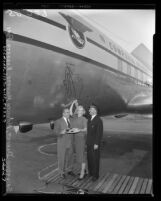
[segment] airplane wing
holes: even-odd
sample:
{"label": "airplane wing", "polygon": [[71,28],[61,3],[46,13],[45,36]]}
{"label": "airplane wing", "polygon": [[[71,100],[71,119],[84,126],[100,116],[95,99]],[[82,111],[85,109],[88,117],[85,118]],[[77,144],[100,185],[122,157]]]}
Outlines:
{"label": "airplane wing", "polygon": [[146,114],[152,114],[153,106],[152,104],[147,104],[145,105],[128,105],[127,108],[127,112],[130,113]]}
{"label": "airplane wing", "polygon": [[130,101],[129,102],[127,105],[127,112],[130,113],[148,114],[152,114],[153,107],[152,100],[152,95],[150,94],[146,94],[140,93],[142,94],[139,94],[136,96]]}

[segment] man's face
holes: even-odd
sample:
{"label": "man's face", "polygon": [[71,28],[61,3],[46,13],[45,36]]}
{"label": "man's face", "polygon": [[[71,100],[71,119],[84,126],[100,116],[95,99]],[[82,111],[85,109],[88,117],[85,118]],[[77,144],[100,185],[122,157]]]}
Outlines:
{"label": "man's face", "polygon": [[92,116],[97,114],[97,112],[95,108],[91,107],[89,110],[90,115]]}
{"label": "man's face", "polygon": [[68,118],[69,118],[70,114],[69,109],[65,109],[63,113],[63,117]]}

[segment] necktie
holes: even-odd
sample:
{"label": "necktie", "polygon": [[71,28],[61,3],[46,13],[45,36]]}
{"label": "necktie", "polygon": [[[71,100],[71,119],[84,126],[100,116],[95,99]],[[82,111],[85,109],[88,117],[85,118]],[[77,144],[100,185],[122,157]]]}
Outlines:
{"label": "necktie", "polygon": [[70,128],[70,123],[68,118],[67,121],[68,128]]}

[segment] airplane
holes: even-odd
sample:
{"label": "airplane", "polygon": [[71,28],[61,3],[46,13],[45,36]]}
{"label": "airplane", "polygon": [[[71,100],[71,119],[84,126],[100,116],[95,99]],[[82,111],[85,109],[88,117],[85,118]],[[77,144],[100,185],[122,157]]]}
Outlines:
{"label": "airplane", "polygon": [[54,121],[61,117],[63,107],[68,106],[76,99],[80,100],[81,104],[87,109],[92,102],[99,106],[100,116],[114,115],[117,119],[129,114],[152,114],[152,72],[147,67],[110,38],[88,22],[85,18],[78,15],[70,10],[48,9],[41,9],[37,10],[27,9],[20,9],[18,10],[4,10],[4,17],[3,26],[6,43],[6,83],[7,125],[18,126],[20,133],[31,131],[34,124],[49,123],[51,128],[54,129]]}

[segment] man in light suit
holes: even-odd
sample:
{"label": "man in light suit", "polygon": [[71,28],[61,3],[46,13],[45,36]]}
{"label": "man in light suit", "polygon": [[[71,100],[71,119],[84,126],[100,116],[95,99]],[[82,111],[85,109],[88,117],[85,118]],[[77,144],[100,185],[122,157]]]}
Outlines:
{"label": "man in light suit", "polygon": [[96,181],[99,177],[99,169],[100,155],[100,151],[101,141],[103,134],[103,123],[101,119],[98,115],[98,110],[97,106],[93,104],[93,105],[90,106],[89,111],[91,117],[88,119],[87,126],[87,153],[88,169],[89,175],[92,176],[92,181]]}
{"label": "man in light suit", "polygon": [[[68,128],[70,128],[70,120],[69,115],[70,117],[70,113],[69,109],[65,108],[63,110],[63,114],[62,118],[58,119],[55,123],[55,130],[54,128],[55,133],[57,136],[57,152],[58,162],[58,166],[60,173],[61,177],[65,178],[66,177],[66,173],[71,175],[74,176],[74,173],[72,172],[73,164],[73,148],[72,144],[73,136],[69,134],[66,133]],[[68,172],[66,172],[67,170],[68,167]],[[70,167],[67,166],[71,165],[70,166]]]}

